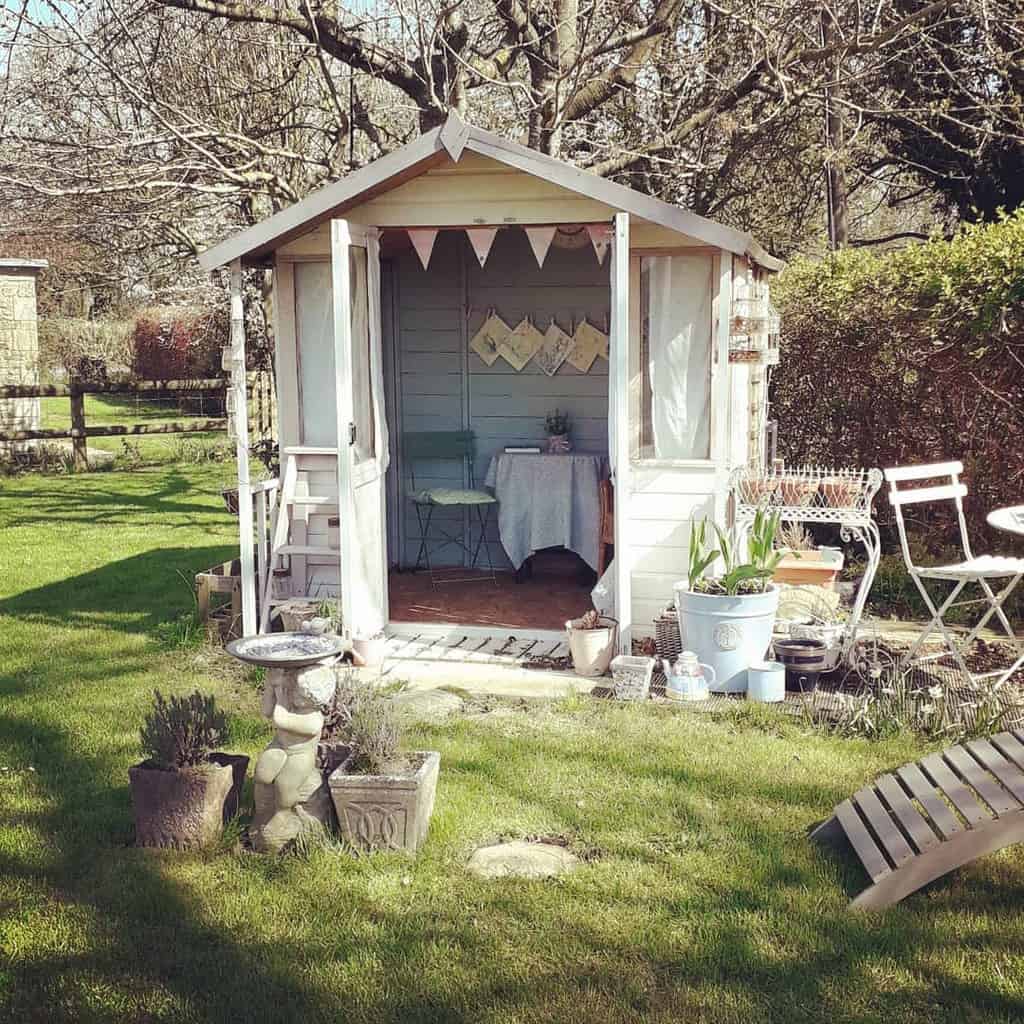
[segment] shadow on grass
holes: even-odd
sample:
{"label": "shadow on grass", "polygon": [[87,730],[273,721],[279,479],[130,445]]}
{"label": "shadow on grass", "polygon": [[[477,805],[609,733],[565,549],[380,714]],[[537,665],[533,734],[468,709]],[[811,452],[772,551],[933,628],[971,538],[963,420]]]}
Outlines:
{"label": "shadow on grass", "polygon": [[193,582],[195,574],[230,559],[238,550],[229,545],[198,547],[168,547],[158,548],[108,563],[96,569],[25,591],[0,601],[0,614],[28,620],[43,626],[100,626],[121,632],[148,632],[194,607]]}

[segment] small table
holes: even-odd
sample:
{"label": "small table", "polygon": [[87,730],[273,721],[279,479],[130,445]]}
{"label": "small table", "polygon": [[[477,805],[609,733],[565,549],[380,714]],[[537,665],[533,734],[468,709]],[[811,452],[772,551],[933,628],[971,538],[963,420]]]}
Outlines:
{"label": "small table", "polygon": [[502,544],[517,573],[531,555],[541,549],[561,546],[573,551],[596,572],[599,549],[599,484],[608,474],[607,459],[604,455],[580,453],[558,454],[505,452],[492,457],[484,483],[499,500],[498,527]]}
{"label": "small table", "polygon": [[994,528],[1019,535],[1024,536],[1024,505],[1007,507],[994,510],[987,515],[987,522]]}

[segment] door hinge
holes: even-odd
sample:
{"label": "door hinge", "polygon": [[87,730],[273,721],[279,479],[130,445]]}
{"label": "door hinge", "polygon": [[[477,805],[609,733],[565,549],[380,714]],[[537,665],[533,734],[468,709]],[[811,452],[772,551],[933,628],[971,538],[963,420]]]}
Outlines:
{"label": "door hinge", "polygon": [[349,423],[349,445],[354,446],[356,442],[356,425],[353,423]]}

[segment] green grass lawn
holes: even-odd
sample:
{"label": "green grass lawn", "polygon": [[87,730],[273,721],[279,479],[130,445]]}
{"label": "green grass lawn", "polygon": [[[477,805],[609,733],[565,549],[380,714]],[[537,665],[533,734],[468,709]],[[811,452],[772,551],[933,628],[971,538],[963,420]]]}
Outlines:
{"label": "green grass lawn", "polygon": [[[126,438],[116,436],[88,438],[89,447],[114,453],[122,467],[127,461],[151,463],[187,460],[198,461],[204,449],[228,445],[225,433],[139,435]],[[175,399],[161,400],[129,395],[85,395],[86,423],[87,427],[144,424],[152,425],[201,419],[217,418],[216,410],[199,415],[189,411],[181,412]],[[54,430],[70,428],[70,403],[68,397],[41,398],[41,428]],[[131,448],[126,451],[125,440]]]}
{"label": "green grass lawn", "polygon": [[[875,744],[819,736],[757,708],[714,719],[674,709],[626,708],[580,699],[420,726],[409,742],[442,751],[442,773],[429,840],[417,861],[389,855],[353,859],[327,850],[275,859],[221,849],[198,855],[133,849],[126,771],[138,757],[137,730],[152,691],[213,690],[232,714],[232,749],[256,753],[269,736],[253,682],[201,648],[174,645],[165,624],[190,611],[189,575],[230,555],[234,528],[219,499],[221,466],[172,466],[60,478],[24,475],[0,483],[0,1021],[651,1022],[1009,1022],[1024,1019],[1024,847],[986,858],[880,916],[853,916],[844,908],[863,880],[858,867],[812,848],[805,831],[867,779],[922,752],[911,738]],[[565,835],[588,860],[578,872],[557,882],[479,881],[463,869],[472,848],[497,836]]]}

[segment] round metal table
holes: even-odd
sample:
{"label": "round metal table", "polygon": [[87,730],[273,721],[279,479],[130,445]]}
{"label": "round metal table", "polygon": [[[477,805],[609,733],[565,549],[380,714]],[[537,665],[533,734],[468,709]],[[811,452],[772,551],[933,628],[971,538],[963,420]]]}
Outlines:
{"label": "round metal table", "polygon": [[1024,536],[1024,505],[996,509],[987,515],[987,523],[994,528],[1019,535]]}

